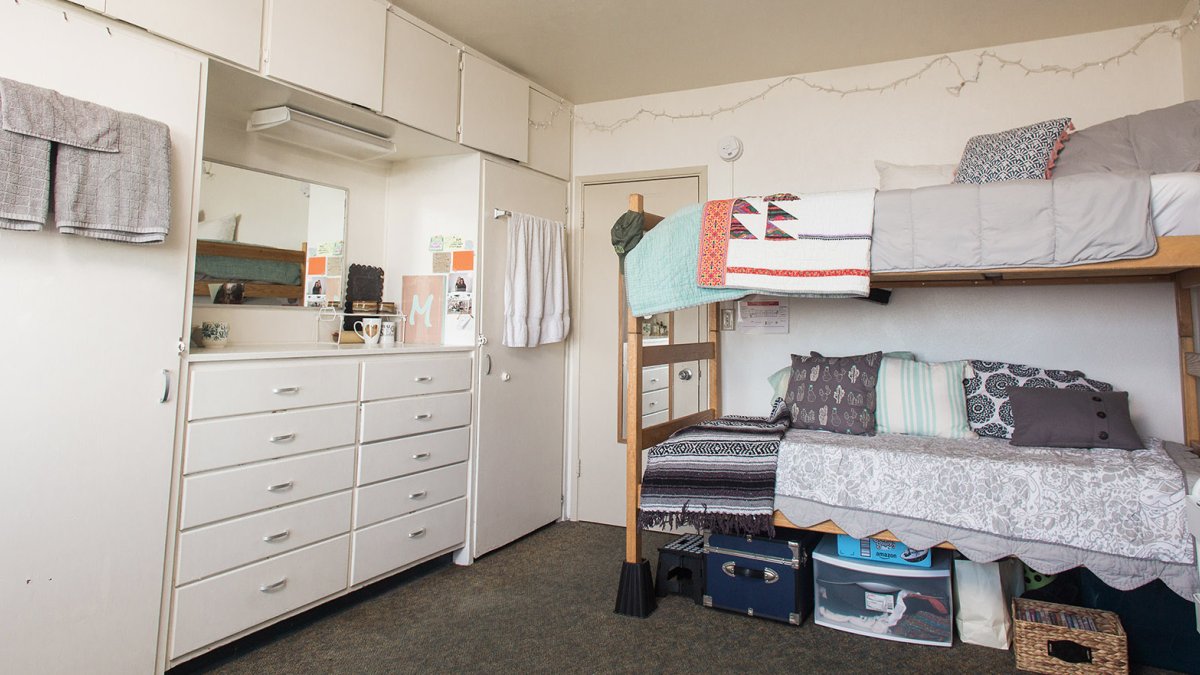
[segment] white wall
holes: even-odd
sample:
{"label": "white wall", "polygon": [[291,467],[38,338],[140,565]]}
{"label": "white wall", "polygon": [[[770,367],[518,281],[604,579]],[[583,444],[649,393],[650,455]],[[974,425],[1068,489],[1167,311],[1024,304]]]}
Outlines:
{"label": "white wall", "polygon": [[[1188,100],[1200,98],[1200,26],[1194,29],[1185,31],[1180,39],[1181,49],[1184,98]],[[1185,7],[1180,21],[1184,23],[1190,22],[1200,9],[1200,0],[1190,0]]]}
{"label": "white wall", "polygon": [[[591,131],[578,123],[575,129],[573,169],[577,176],[708,165],[710,198],[781,191],[810,192],[876,185],[875,158],[902,163],[954,163],[968,137],[1060,116],[1072,116],[1079,127],[1184,100],[1180,42],[1156,37],[1118,65],[1071,76],[1029,76],[985,64],[981,81],[953,97],[944,88],[960,83],[960,76],[942,67],[892,92],[840,97],[790,83],[732,113],[696,120],[638,120],[614,132]],[[835,353],[908,348],[929,359],[979,357],[1016,360],[1049,367],[1078,369],[1129,390],[1142,432],[1179,439],[1182,433],[1172,292],[1166,284],[1136,286],[912,290],[898,291],[892,306],[880,307],[857,301],[795,301],[791,334],[784,336],[752,336],[738,332],[724,335],[723,397],[730,412],[762,411],[768,396],[762,378],[787,362],[788,353],[817,349]],[[709,110],[758,94],[772,79],[703,89],[576,106],[577,116],[603,124],[629,115],[641,108],[685,113]],[[1154,26],[1143,26],[994,48],[998,54],[1030,63],[1071,65],[1121,52]],[[891,82],[925,65],[927,58],[810,74],[810,80],[844,88]],[[741,137],[747,148],[735,167],[716,157],[718,139],[729,133]],[[974,67],[977,51],[952,54],[968,75]],[[611,304],[600,303],[595,311],[610,312]],[[611,250],[597,250],[585,255],[612,255]]]}

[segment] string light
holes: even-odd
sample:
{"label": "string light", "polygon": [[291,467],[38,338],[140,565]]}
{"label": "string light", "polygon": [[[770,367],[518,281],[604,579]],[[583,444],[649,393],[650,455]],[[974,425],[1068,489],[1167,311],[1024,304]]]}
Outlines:
{"label": "string light", "polygon": [[563,116],[589,131],[611,133],[642,118],[678,120],[713,119],[764,99],[780,88],[790,85],[798,85],[823,94],[835,94],[841,97],[871,93],[880,94],[894,90],[920,79],[936,69],[949,68],[959,83],[945,88],[946,92],[957,98],[967,86],[980,84],[987,64],[997,64],[1001,69],[1014,68],[1026,75],[1068,75],[1072,77],[1091,70],[1102,69],[1127,57],[1136,56],[1138,50],[1157,37],[1166,36],[1176,39],[1200,26],[1200,9],[1186,22],[1174,27],[1162,24],[1142,35],[1124,50],[1102,59],[1086,61],[1073,66],[1053,64],[1027,65],[1020,59],[1006,58],[990,50],[981,51],[976,56],[974,67],[968,72],[948,54],[937,56],[909,74],[884,84],[858,86],[847,89],[816,82],[803,75],[791,75],[766,85],[761,91],[738,101],[709,110],[681,113],[674,113],[642,107],[627,116],[608,123],[601,123],[578,116],[563,100],[545,121],[529,120],[531,129],[544,130],[553,127],[557,118]]}

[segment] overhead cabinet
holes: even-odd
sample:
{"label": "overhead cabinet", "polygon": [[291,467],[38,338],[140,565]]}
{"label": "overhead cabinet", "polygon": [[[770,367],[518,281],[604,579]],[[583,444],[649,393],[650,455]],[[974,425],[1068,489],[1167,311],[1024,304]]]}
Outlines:
{"label": "overhead cabinet", "polygon": [[259,69],[261,52],[263,0],[174,0],[167,2],[160,0],[107,0],[103,8],[107,14],[175,41],[255,70]]}
{"label": "overhead cabinet", "polygon": [[461,120],[461,142],[471,147],[526,163],[529,155],[529,85],[527,81],[501,68],[468,53],[463,53]]}
{"label": "overhead cabinet", "polygon": [[384,85],[383,114],[403,123],[450,140],[457,140],[457,129],[459,106],[459,49],[389,11],[387,18],[386,61],[384,71]]}
{"label": "overhead cabinet", "polygon": [[529,88],[529,119],[532,123],[529,128],[529,144],[528,165],[535,170],[566,180],[570,178],[570,153],[572,120],[570,104],[551,97],[533,88]]}
{"label": "overhead cabinet", "polygon": [[382,109],[387,10],[382,0],[271,0],[268,19],[267,44],[263,70],[266,75],[377,111]]}

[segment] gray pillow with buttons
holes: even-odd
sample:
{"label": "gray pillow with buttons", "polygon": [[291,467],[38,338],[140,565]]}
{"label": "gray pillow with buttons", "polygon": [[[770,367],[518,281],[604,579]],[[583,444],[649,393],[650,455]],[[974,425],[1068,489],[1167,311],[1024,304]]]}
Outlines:
{"label": "gray pillow with buttons", "polygon": [[1010,387],[1008,391],[1015,423],[1011,444],[1017,446],[1076,448],[1110,448],[1131,450],[1145,448],[1130,418],[1127,391],[1093,392],[1076,390],[1027,387]]}

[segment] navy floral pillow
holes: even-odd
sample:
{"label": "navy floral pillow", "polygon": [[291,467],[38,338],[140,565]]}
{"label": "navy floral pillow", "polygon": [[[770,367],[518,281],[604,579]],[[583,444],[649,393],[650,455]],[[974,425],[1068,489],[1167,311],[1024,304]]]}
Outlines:
{"label": "navy floral pillow", "polygon": [[1047,369],[1024,365],[990,361],[970,360],[975,375],[964,380],[968,418],[971,428],[980,436],[1008,439],[1012,438],[1014,427],[1014,418],[1008,390],[1013,387],[1050,388],[1108,392],[1114,390],[1111,384],[1087,378],[1082,372]]}
{"label": "navy floral pillow", "polygon": [[1060,118],[996,133],[972,137],[966,144],[955,177],[955,183],[977,183],[1030,179],[1049,179],[1055,162],[1072,126],[1070,118]]}
{"label": "navy floral pillow", "polygon": [[822,430],[853,435],[875,435],[876,388],[883,352],[843,357],[806,356],[792,355],[792,372],[784,402],[790,416],[792,428]]}

